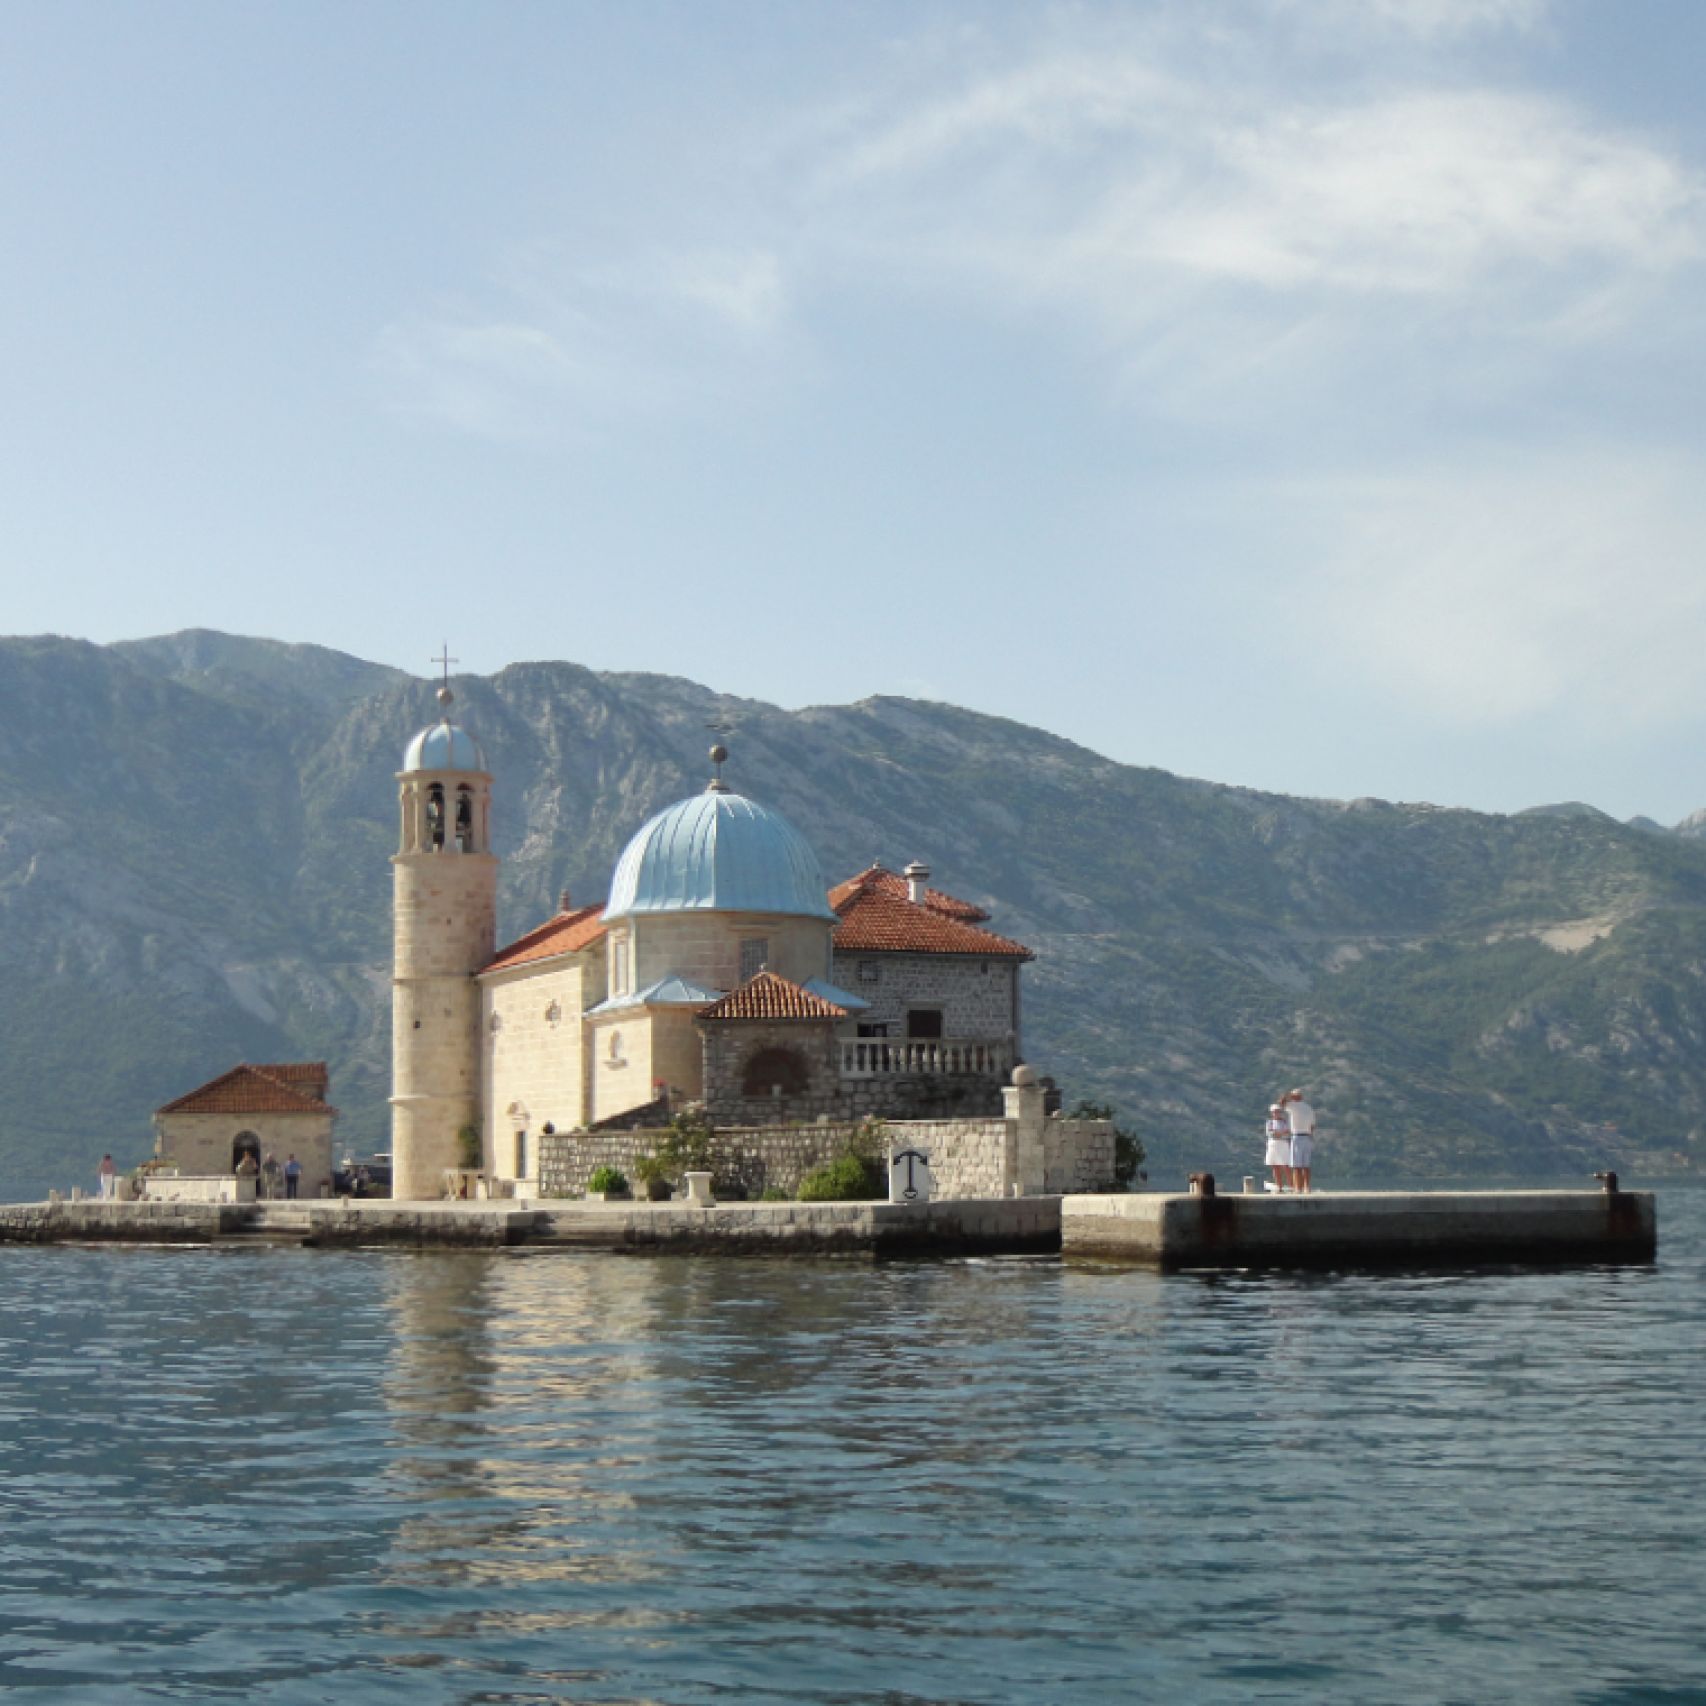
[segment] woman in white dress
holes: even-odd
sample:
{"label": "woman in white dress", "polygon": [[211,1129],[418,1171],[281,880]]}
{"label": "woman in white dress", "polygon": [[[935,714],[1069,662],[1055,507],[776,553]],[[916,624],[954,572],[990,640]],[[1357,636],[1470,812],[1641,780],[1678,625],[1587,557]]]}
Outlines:
{"label": "woman in white dress", "polygon": [[1273,1169],[1275,1190],[1282,1191],[1290,1188],[1292,1182],[1290,1125],[1283,1104],[1275,1103],[1270,1108],[1265,1128],[1267,1143],[1264,1162]]}

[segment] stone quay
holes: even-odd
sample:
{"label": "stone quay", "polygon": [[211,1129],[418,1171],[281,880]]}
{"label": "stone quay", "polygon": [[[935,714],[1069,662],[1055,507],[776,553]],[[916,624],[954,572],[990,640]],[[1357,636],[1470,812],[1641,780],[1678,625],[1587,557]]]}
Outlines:
{"label": "stone quay", "polygon": [[1653,1261],[1656,1251],[1656,1202],[1646,1191],[1324,1192],[1286,1197],[1157,1193],[825,1203],[473,1202],[72,1202],[0,1205],[0,1244],[110,1242],[233,1246],[287,1243],[326,1248],[527,1248],[728,1255],[907,1257],[1054,1253],[1168,1270],[1199,1268],[1425,1268]]}
{"label": "stone quay", "polygon": [[1070,1196],[1062,1202],[1062,1250],[1066,1255],[1104,1258],[1163,1269],[1314,1267],[1462,1268],[1483,1265],[1653,1261],[1656,1251],[1656,1201],[1651,1191],[1589,1190],[1318,1192],[1299,1195],[1167,1193]]}

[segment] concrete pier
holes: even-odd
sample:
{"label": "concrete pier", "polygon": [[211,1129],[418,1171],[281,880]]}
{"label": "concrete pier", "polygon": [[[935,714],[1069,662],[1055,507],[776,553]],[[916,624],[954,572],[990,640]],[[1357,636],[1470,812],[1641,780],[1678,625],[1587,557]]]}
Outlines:
{"label": "concrete pier", "polygon": [[1053,1253],[1060,1249],[1060,1197],[940,1200],[915,1205],[880,1203],[592,1203],[309,1201],[242,1204],[81,1202],[0,1206],[0,1243],[296,1244],[312,1247],[526,1247],[721,1254],[910,1256],[919,1255]]}
{"label": "concrete pier", "polygon": [[1159,1268],[1378,1267],[1460,1267],[1480,1264],[1651,1261],[1656,1253],[1656,1204],[1651,1192],[1545,1190],[1316,1193],[1306,1195],[1150,1194],[1067,1197],[1062,1204],[1062,1250],[1068,1255],[1097,1256]]}
{"label": "concrete pier", "polygon": [[548,1248],[708,1254],[872,1257],[1066,1252],[1170,1269],[1206,1267],[1458,1267],[1489,1263],[1650,1262],[1656,1250],[1656,1208],[1651,1192],[1557,1191],[1322,1193],[1298,1197],[1155,1194],[851,1203],[439,1202],[126,1203],[97,1201],[0,1206],[0,1244],[96,1242],[239,1245],[271,1242],[316,1247]]}

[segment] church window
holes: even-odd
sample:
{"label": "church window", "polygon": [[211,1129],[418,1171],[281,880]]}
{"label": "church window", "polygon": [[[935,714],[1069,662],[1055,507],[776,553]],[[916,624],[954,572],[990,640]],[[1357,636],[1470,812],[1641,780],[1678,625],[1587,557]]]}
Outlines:
{"label": "church window", "polygon": [[740,981],[744,983],[766,968],[769,957],[768,938],[749,938],[740,941]]}
{"label": "church window", "polygon": [[611,1064],[622,1064],[624,1060],[622,1033],[618,1030],[613,1030],[610,1034],[607,1049],[608,1059]]}
{"label": "church window", "polygon": [[742,1094],[749,1097],[801,1094],[809,1087],[809,1070],[804,1059],[798,1050],[786,1047],[767,1047],[756,1053],[747,1064],[743,1075]]}
{"label": "church window", "polygon": [[858,979],[861,983],[874,984],[880,982],[881,970],[879,961],[870,959],[866,959],[858,961]]}
{"label": "church window", "polygon": [[428,788],[426,817],[429,846],[435,850],[441,850],[445,843],[445,803],[442,785],[434,783]]}
{"label": "church window", "polygon": [[456,805],[455,838],[457,849],[462,852],[473,851],[473,806],[471,789],[463,786],[458,789]]}
{"label": "church window", "polygon": [[628,943],[626,937],[619,937],[612,942],[612,994],[626,994],[628,990],[628,976],[629,964]]}

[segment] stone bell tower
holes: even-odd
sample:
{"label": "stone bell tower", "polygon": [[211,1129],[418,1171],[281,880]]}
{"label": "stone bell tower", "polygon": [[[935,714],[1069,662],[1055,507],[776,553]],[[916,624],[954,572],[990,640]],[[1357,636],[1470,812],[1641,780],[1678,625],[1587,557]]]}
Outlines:
{"label": "stone bell tower", "polygon": [[490,959],[495,947],[497,858],[490,850],[490,778],[478,742],[448,718],[453,695],[447,683],[437,691],[444,715],[410,741],[398,779],[400,790],[400,845],[392,861],[394,872],[393,1079],[392,1114],[393,1198],[434,1199],[442,1195],[444,1170],[462,1164],[462,1131],[480,1125],[480,995],[473,975]]}

